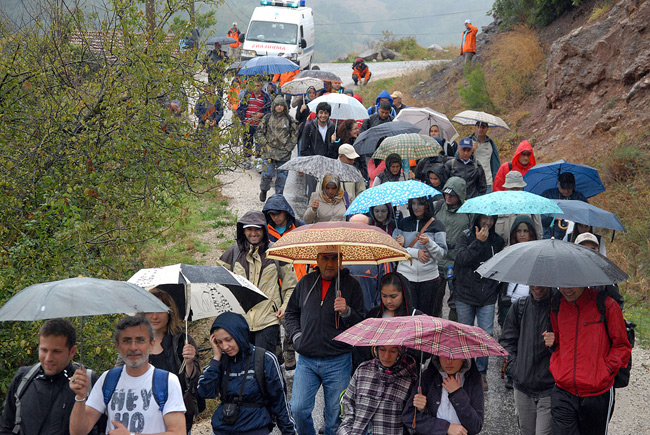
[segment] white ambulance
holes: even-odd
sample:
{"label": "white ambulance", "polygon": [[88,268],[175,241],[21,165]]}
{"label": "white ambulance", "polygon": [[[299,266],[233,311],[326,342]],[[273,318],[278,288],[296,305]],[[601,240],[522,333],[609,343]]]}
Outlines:
{"label": "white ambulance", "polygon": [[301,69],[311,69],[314,52],[315,35],[313,13],[312,9],[305,6],[305,0],[260,0],[261,6],[255,8],[244,38],[241,55],[242,59],[247,60],[257,56],[276,56],[282,54],[289,54],[294,62],[299,65]]}

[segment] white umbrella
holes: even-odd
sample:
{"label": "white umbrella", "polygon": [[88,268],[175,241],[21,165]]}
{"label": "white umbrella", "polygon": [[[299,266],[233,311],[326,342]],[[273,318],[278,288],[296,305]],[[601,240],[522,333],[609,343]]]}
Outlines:
{"label": "white umbrella", "polygon": [[282,92],[287,95],[296,96],[301,96],[307,93],[310,87],[315,87],[316,92],[324,90],[324,84],[323,80],[309,77],[304,78],[295,78],[289,82],[282,86]]}
{"label": "white umbrella", "polygon": [[330,93],[317,98],[311,101],[308,105],[309,109],[313,112],[315,112],[317,107],[320,102],[325,102],[329,103],[332,109],[331,118],[339,120],[353,119],[357,120],[366,119],[369,117],[367,110],[359,101],[354,98],[344,94]]}
{"label": "white umbrella", "polygon": [[503,128],[507,130],[510,130],[506,122],[501,118],[491,114],[484,112],[470,110],[466,110],[455,115],[451,121],[464,126],[472,126],[479,122],[487,123],[489,127]]}
{"label": "white umbrella", "polygon": [[440,133],[442,138],[449,142],[453,142],[459,135],[452,123],[444,113],[437,112],[430,108],[426,107],[421,108],[409,107],[401,110],[395,119],[408,122],[420,128],[420,133],[428,136],[431,125],[438,125],[440,129]]}

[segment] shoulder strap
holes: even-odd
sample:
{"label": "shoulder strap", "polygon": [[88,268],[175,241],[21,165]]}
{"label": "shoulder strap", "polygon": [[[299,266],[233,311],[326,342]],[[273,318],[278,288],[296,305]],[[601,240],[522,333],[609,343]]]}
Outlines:
{"label": "shoulder strap", "polygon": [[27,388],[38,372],[41,367],[40,362],[31,366],[27,372],[22,378],[14,395],[15,399],[15,416],[13,432],[14,434],[18,434],[20,431],[20,426],[22,422],[21,413],[21,398]]}
{"label": "shoulder strap", "polygon": [[254,357],[254,368],[255,376],[256,380],[259,385],[264,401],[265,405],[268,405],[265,373],[264,366],[264,361],[265,349],[257,346],[255,346]]}
{"label": "shoulder strap", "polygon": [[235,241],[232,258],[231,263],[231,270],[234,274],[234,266],[241,252],[241,251],[237,242],[238,241]]}
{"label": "shoulder strap", "polygon": [[558,293],[558,295],[553,295],[551,299],[551,309],[553,313],[558,314],[559,312],[560,305],[561,301],[561,297]]}
{"label": "shoulder strap", "polygon": [[511,161],[508,162],[509,168],[509,170],[512,171],[513,166]]}
{"label": "shoulder strap", "polygon": [[597,295],[596,301],[598,310],[600,312],[601,316],[600,320],[603,322],[610,344],[612,340],[609,333],[607,321],[606,316],[606,309],[605,302],[608,296],[606,291],[600,290]]}
{"label": "shoulder strap", "polygon": [[159,410],[162,412],[168,397],[168,382],[169,372],[165,370],[154,368],[152,383],[152,393],[154,398],[156,402],[159,406]]}
{"label": "shoulder strap", "polygon": [[435,215],[441,210],[443,205],[445,202],[444,198],[443,200],[439,200],[433,203],[433,209],[434,215]]}
{"label": "shoulder strap", "polygon": [[419,232],[418,234],[413,240],[409,246],[409,248],[412,248],[417,242],[417,241],[419,238],[434,221],[436,219],[433,217],[431,217],[424,226]]}
{"label": "shoulder strap", "polygon": [[109,370],[105,378],[103,383],[102,390],[104,401],[106,407],[110,401],[115,390],[120,377],[123,370],[123,365]]}
{"label": "shoulder strap", "polygon": [[456,160],[455,158],[451,160],[451,165],[450,163],[451,169],[452,170],[453,170],[455,165]]}

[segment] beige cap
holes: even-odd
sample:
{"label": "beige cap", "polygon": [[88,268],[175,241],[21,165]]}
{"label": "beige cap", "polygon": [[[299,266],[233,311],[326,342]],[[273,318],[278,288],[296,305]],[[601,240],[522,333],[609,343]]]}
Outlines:
{"label": "beige cap", "polygon": [[394,91],[391,95],[392,98],[403,98],[403,94],[399,91]]}
{"label": "beige cap", "polygon": [[581,244],[584,242],[591,242],[599,246],[599,242],[597,237],[593,234],[588,232],[586,232],[577,236],[576,240],[575,241],[576,244]]}
{"label": "beige cap", "polygon": [[515,188],[524,188],[527,184],[523,179],[522,174],[518,171],[511,171],[507,173],[503,187],[508,189]]}
{"label": "beige cap", "polygon": [[338,152],[339,155],[344,155],[348,158],[351,159],[355,159],[360,157],[358,153],[357,153],[352,145],[348,144],[343,144],[339,147]]}

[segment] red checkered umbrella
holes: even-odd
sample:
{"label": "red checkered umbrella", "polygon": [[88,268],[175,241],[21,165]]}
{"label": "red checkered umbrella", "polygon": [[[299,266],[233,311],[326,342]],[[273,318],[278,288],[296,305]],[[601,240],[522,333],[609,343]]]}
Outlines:
{"label": "red checkered umbrella", "polygon": [[492,337],[480,328],[426,315],[406,316],[384,318],[368,318],[339,334],[335,339],[355,346],[399,345],[451,359],[464,359],[495,355],[508,355],[507,351]]}

